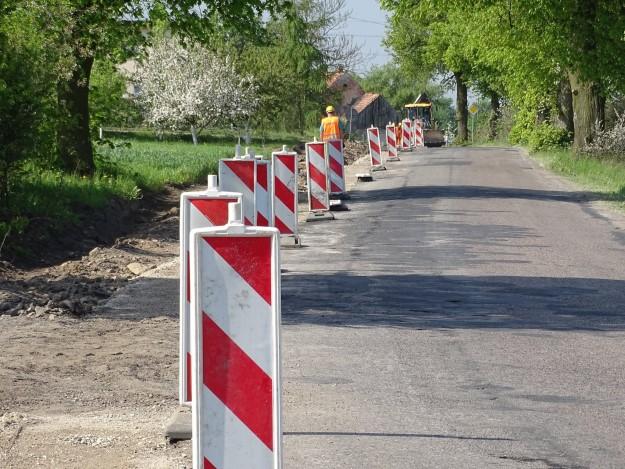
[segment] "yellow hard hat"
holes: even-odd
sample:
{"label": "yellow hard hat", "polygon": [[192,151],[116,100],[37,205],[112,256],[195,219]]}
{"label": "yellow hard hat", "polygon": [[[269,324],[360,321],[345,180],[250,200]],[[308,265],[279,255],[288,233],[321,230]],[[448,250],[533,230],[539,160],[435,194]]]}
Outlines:
{"label": "yellow hard hat", "polygon": [[326,108],[326,113],[334,113],[335,111],[334,107],[332,105],[328,105]]}

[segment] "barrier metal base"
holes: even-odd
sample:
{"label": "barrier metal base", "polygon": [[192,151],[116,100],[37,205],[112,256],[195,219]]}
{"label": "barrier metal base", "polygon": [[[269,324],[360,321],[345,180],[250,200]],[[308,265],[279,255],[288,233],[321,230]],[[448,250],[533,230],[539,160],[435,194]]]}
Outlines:
{"label": "barrier metal base", "polygon": [[375,165],[377,166],[372,166],[371,171],[383,171],[387,169],[384,165]]}
{"label": "barrier metal base", "polygon": [[282,235],[280,238],[280,247],[283,249],[296,249],[302,247],[301,240],[299,236],[287,235]]}
{"label": "barrier metal base", "polygon": [[192,439],[192,416],[190,407],[181,407],[183,406],[177,408],[167,425],[165,429],[165,437],[169,443],[173,443],[179,441]]}
{"label": "barrier metal base", "polygon": [[373,178],[371,174],[369,173],[358,173],[357,175],[356,173],[357,180],[360,182],[369,182],[373,181]]}
{"label": "barrier metal base", "polygon": [[335,219],[334,215],[330,212],[328,211],[325,211],[321,212],[309,212],[309,213],[306,219],[306,222],[315,222],[320,221],[333,220]]}
{"label": "barrier metal base", "polygon": [[342,199],[331,199],[330,202],[330,211],[349,211],[349,208],[344,203]]}
{"label": "barrier metal base", "polygon": [[400,158],[398,157],[390,157],[385,159],[386,162],[395,162],[400,161]]}

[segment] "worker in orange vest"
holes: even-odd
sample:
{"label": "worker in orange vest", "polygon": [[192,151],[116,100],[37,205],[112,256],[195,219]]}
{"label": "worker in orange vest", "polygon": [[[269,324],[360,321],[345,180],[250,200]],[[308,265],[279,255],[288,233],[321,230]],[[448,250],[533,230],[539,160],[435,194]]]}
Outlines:
{"label": "worker in orange vest", "polygon": [[396,144],[399,147],[401,147],[402,137],[402,129],[401,120],[399,123],[395,124]]}
{"label": "worker in orange vest", "polygon": [[335,110],[332,105],[328,105],[326,108],[327,117],[323,118],[321,122],[320,131],[320,136],[322,141],[337,139],[342,139],[344,131],[343,124],[340,120],[338,116],[335,115]]}

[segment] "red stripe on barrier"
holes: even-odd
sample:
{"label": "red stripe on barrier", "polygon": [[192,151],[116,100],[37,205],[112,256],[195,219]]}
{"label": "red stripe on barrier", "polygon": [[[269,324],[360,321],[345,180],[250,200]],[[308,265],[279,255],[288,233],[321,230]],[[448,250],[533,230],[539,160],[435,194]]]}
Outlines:
{"label": "red stripe on barrier", "polygon": [[273,451],[273,435],[272,428],[273,422],[272,379],[205,313],[202,314],[202,327],[203,379],[205,384],[269,449]]}
{"label": "red stripe on barrier", "polygon": [[378,144],[372,140],[370,142],[371,149],[376,153],[379,154],[380,152],[380,148]]}
{"label": "red stripe on barrier", "polygon": [[317,200],[314,196],[312,197],[311,198],[311,209],[314,210],[326,210],[329,208],[328,207],[324,205],[321,201]]}
{"label": "red stripe on barrier", "polygon": [[342,142],[339,140],[331,140],[327,143],[335,148],[337,152],[341,152],[342,150]]}
{"label": "red stripe on barrier", "polygon": [[341,177],[343,176],[343,169],[340,163],[334,159],[330,158],[329,162],[331,170],[336,174]]}
{"label": "red stripe on barrier", "polygon": [[215,226],[219,226],[226,225],[228,221],[228,204],[232,202],[237,202],[237,199],[193,199],[189,201],[195,207]]}
{"label": "red stripe on barrier", "polygon": [[295,207],[294,196],[293,192],[278,178],[274,178],[274,186],[275,194],[278,198],[291,212],[295,212]]}
{"label": "red stripe on barrier", "polygon": [[310,164],[309,166],[310,178],[315,182],[322,188],[320,189],[326,190],[326,175],[317,169],[314,165]]}
{"label": "red stripe on barrier", "polygon": [[322,142],[316,142],[314,143],[310,143],[308,144],[308,148],[318,154],[321,158],[325,159],[325,150],[324,145],[326,145]]}
{"label": "red stripe on barrier", "polygon": [[271,293],[271,237],[204,237],[203,239],[270,305],[272,304]]}
{"label": "red stripe on barrier", "polygon": [[287,156],[283,156],[277,155],[277,159],[283,164],[293,173],[295,172],[295,160],[297,158],[289,155]]}
{"label": "red stripe on barrier", "polygon": [[330,186],[331,184],[331,192],[334,193],[338,193],[342,192],[342,189],[337,185],[333,182],[331,180]]}
{"label": "red stripe on barrier", "polygon": [[254,191],[254,168],[255,164],[249,164],[256,162],[242,161],[224,161],[227,167],[252,191]]}
{"label": "red stripe on barrier", "polygon": [[374,135],[377,137],[378,137],[378,129],[376,128],[370,128],[369,131]]}
{"label": "red stripe on barrier", "polygon": [[217,469],[217,467],[212,464],[207,458],[204,458],[203,467],[203,469]]}
{"label": "red stripe on barrier", "polygon": [[[267,190],[267,184],[268,180],[267,173],[267,164],[258,164],[257,167],[257,181],[260,186],[264,189]],[[260,226],[267,226],[265,225],[257,225]]]}
{"label": "red stripe on barrier", "polygon": [[190,402],[191,400],[192,402],[192,371],[191,373],[192,361],[191,354],[187,352],[186,361],[186,367],[188,374],[187,384],[186,388],[186,400]]}
{"label": "red stripe on barrier", "polygon": [[281,234],[293,234],[293,231],[283,222],[276,216],[275,219],[275,227],[279,230]]}
{"label": "red stripe on barrier", "polygon": [[261,226],[265,227],[269,226],[269,223],[267,219],[259,212],[257,214],[257,226]]}
{"label": "red stripe on barrier", "polygon": [[244,217],[244,225],[249,226],[253,226],[253,223],[246,217]]}

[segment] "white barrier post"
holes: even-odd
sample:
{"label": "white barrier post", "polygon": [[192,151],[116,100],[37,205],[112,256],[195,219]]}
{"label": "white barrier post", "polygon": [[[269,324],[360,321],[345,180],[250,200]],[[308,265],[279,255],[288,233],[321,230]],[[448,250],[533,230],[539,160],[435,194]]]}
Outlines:
{"label": "white barrier post", "polygon": [[180,316],[179,363],[179,401],[181,405],[191,405],[191,360],[192,345],[190,305],[190,286],[189,271],[190,267],[189,248],[189,232],[194,229],[225,225],[228,220],[228,203],[241,203],[242,197],[240,193],[218,191],[217,176],[209,174],[207,190],[199,192],[185,192],[181,194],[180,206],[180,291],[179,312]]}
{"label": "white barrier post", "polygon": [[281,235],[287,239],[293,239],[293,246],[301,246],[298,233],[298,158],[296,152],[289,152],[284,145],[282,151],[272,153],[273,180],[272,187],[272,212],[273,218],[272,225],[278,229]]}
{"label": "white barrier post", "polygon": [[309,215],[306,221],[315,221],[335,218],[329,211],[330,209],[328,172],[327,151],[326,143],[314,141],[305,145],[309,209]]}
{"label": "white barrier post", "polygon": [[402,142],[401,149],[405,151],[409,151],[411,147],[410,143],[411,141],[411,121],[408,119],[404,119],[402,122]]}
{"label": "white barrier post", "polygon": [[271,194],[272,176],[271,178],[272,168],[271,161],[258,159],[256,163],[256,179],[255,194],[256,216],[256,226],[272,226],[272,207]]}
{"label": "white barrier post", "polygon": [[247,227],[241,224],[240,204],[231,204],[229,223],[223,227],[193,230],[191,234],[191,250],[192,310],[195,321],[195,350],[193,366],[193,468],[237,469],[242,468],[281,469],[281,392],[280,369],[280,280],[279,233],[277,229],[264,227]]}
{"label": "white barrier post", "polygon": [[400,159],[398,155],[398,151],[396,137],[395,128],[394,124],[390,123],[386,127],[386,137],[388,156],[386,161],[399,161]]}
{"label": "white barrier post", "polygon": [[243,220],[245,225],[252,226],[256,225],[256,208],[255,199],[256,177],[256,160],[251,152],[238,158],[230,159],[221,159],[219,162],[219,184],[221,189],[225,191],[238,192],[242,193],[243,207]]}
{"label": "white barrier post", "polygon": [[383,165],[381,153],[380,137],[378,128],[373,126],[367,129],[367,133],[369,150],[371,162],[371,171],[378,171],[387,169]]}

